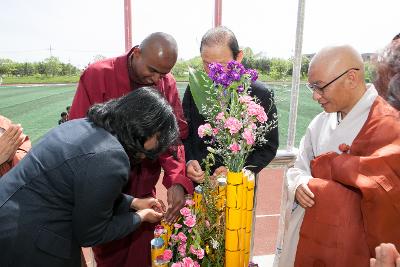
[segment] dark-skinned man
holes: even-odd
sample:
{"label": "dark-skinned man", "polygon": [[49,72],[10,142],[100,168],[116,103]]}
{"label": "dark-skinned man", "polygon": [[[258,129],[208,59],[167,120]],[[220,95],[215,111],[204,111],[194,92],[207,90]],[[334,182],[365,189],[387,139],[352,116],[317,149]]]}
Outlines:
{"label": "dark-skinned man", "polygon": [[[154,86],[164,95],[173,108],[179,125],[181,138],[185,138],[188,132],[176,86],[176,81],[169,72],[177,61],[177,44],[173,37],[165,33],[158,32],[151,34],[143,40],[141,44],[132,48],[129,52],[119,57],[104,60],[90,65],[82,75],[71,108],[69,119],[81,118],[85,116],[88,109],[92,104],[103,102],[119,97],[143,86]],[[171,149],[157,159],[145,159],[139,165],[131,161],[131,172],[129,181],[124,192],[138,197],[155,196],[155,186],[160,176],[161,166],[164,171],[163,183],[167,190],[168,209],[165,215],[166,222],[171,222],[176,219],[185,201],[184,195],[193,191],[192,183],[185,175],[185,162],[183,145],[178,144],[175,149]],[[144,223],[136,232],[122,239],[97,247],[93,248],[97,266],[150,266],[150,241],[153,235],[154,225]]]}

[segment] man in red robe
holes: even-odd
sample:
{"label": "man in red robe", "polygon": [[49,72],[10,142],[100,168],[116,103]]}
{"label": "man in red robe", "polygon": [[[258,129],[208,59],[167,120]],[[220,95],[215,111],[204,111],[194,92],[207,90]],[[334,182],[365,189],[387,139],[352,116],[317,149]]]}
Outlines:
{"label": "man in red robe", "polygon": [[[153,33],[143,40],[141,44],[132,48],[128,53],[121,56],[94,63],[87,68],[82,75],[70,111],[69,120],[84,117],[88,109],[92,104],[104,102],[111,99],[119,97],[142,86],[154,85],[166,98],[174,109],[180,130],[181,138],[186,138],[188,132],[176,86],[176,81],[169,72],[177,61],[177,44],[173,37],[164,33]],[[167,187],[168,208],[165,218],[168,222],[174,221],[179,214],[179,210],[183,207],[185,200],[184,195],[193,191],[192,182],[185,176],[185,162],[183,145],[179,145],[176,152],[177,160],[173,155],[172,151],[167,152],[155,160],[144,159],[139,165],[131,161],[131,172],[129,181],[124,193],[131,194],[137,197],[155,196],[155,186],[160,176],[161,166],[164,171],[163,185]],[[122,239],[94,248],[95,258],[98,266],[116,266],[120,267],[143,266],[151,266],[150,255],[150,241],[153,236],[154,225],[143,223],[140,229]]]}
{"label": "man in red robe", "polygon": [[[371,85],[366,89],[361,61],[352,59],[361,58],[354,50],[348,47],[336,47],[322,50],[313,59],[310,65],[309,76],[310,86],[314,91],[313,95],[322,105],[327,113],[332,113],[337,119],[337,126],[326,119],[324,126],[317,131],[324,134],[318,138],[312,137],[322,143],[325,139],[331,143],[340,142],[338,148],[318,154],[310,162],[312,178],[307,183],[311,196],[304,189],[297,199],[301,206],[306,208],[301,227],[294,266],[314,266],[337,267],[348,266],[357,267],[368,266],[370,257],[375,257],[375,247],[382,243],[392,243],[400,247],[400,113],[378,95],[376,91]],[[343,68],[357,71],[348,72],[329,83],[322,79],[322,73]],[[365,115],[366,119],[352,141],[342,143],[337,140],[352,140],[345,136],[350,135],[357,126],[357,120]],[[352,100],[349,106],[343,105]],[[336,137],[330,139],[329,134]],[[316,149],[319,144],[314,144]]]}

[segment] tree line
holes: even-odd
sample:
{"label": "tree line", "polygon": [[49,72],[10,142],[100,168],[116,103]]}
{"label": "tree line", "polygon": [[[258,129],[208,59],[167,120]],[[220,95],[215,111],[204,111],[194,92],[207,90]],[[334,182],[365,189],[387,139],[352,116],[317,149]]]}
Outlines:
{"label": "tree line", "polygon": [[[40,75],[49,77],[56,76],[80,76],[81,70],[69,63],[67,64],[60,61],[57,57],[52,56],[40,62],[31,63],[27,62],[21,63],[13,61],[9,59],[0,59],[0,76],[15,76],[19,77]],[[290,80],[293,70],[293,59],[271,58],[266,57],[262,53],[254,54],[251,48],[247,47],[243,49],[244,57],[241,63],[247,68],[256,69],[259,73],[262,80],[279,81]],[[188,80],[188,68],[191,67],[199,70],[203,70],[203,64],[200,56],[187,60],[179,59],[172,70],[173,75],[180,80]],[[310,56],[303,55],[301,65],[301,79],[307,79],[307,73],[310,61]],[[373,64],[368,61],[365,64],[365,73],[367,82],[371,82],[374,78],[375,73]],[[106,57],[97,54],[92,61],[95,62]]]}
{"label": "tree line", "polygon": [[69,63],[64,63],[60,61],[57,57],[52,56],[43,60],[39,62],[26,62],[22,63],[13,61],[10,59],[0,59],[0,76],[27,76],[42,75],[51,77],[52,76],[73,76],[80,75],[81,70]]}

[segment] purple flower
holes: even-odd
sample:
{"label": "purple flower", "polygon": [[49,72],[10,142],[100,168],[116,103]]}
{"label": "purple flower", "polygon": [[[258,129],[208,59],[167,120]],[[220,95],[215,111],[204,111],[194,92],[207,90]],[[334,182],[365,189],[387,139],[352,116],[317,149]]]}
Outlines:
{"label": "purple flower", "polygon": [[244,90],[244,86],[243,85],[239,85],[237,88],[237,92],[240,93],[242,93]]}
{"label": "purple flower", "polygon": [[230,61],[227,65],[227,69],[230,71],[234,71],[240,75],[240,76],[246,73],[246,70],[242,64],[236,61]]}
{"label": "purple flower", "polygon": [[251,76],[251,79],[253,82],[257,80],[258,79],[258,75],[257,71],[253,69],[249,69],[248,71],[247,69],[247,73]]}

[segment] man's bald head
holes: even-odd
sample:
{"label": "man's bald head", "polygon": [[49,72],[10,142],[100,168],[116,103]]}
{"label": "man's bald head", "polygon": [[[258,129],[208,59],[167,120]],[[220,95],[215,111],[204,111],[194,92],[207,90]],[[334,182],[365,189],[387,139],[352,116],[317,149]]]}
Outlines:
{"label": "man's bald head", "polygon": [[355,68],[360,69],[359,73],[362,80],[364,80],[364,67],[363,60],[360,54],[352,47],[348,45],[344,45],[342,46],[334,46],[326,47],[320,50],[312,59],[309,66],[309,72],[310,72],[317,68],[321,70],[327,74],[338,74],[348,69]]}
{"label": "man's bald head", "polygon": [[343,117],[347,114],[363,95],[366,90],[366,86],[364,78],[364,66],[362,57],[353,47],[346,45],[340,46],[325,47],[316,54],[311,61],[309,66],[308,79],[309,83],[314,90],[313,97],[315,101],[319,102],[326,112],[341,112]]}
{"label": "man's bald head", "polygon": [[176,41],[172,36],[166,33],[160,32],[156,32],[151,34],[143,40],[139,47],[143,55],[146,56],[150,54],[157,56],[161,60],[166,60],[171,62],[173,66],[176,62],[178,54],[178,49]]}
{"label": "man's bald head", "polygon": [[177,44],[174,38],[168,34],[160,32],[156,32],[151,34],[143,40],[140,46],[133,47],[133,52],[129,59],[131,64],[128,64],[130,72],[130,79],[135,83],[141,85],[156,85],[159,81],[162,78],[168,74],[176,63],[178,51]]}

